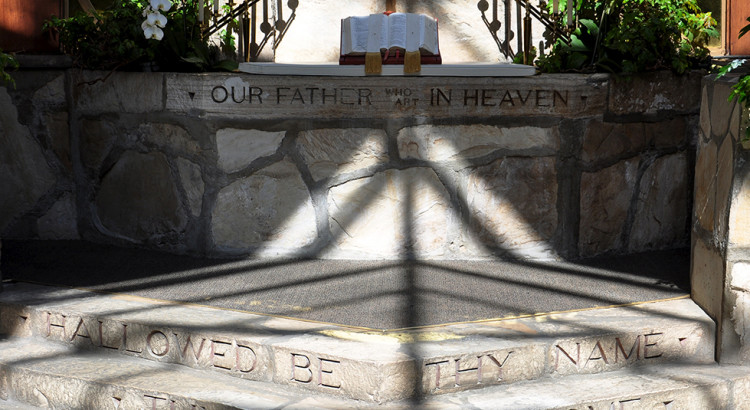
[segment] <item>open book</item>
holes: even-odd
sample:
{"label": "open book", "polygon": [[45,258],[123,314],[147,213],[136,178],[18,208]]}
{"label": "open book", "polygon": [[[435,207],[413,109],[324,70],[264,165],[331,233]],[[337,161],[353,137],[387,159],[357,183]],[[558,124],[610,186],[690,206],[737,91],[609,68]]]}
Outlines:
{"label": "open book", "polygon": [[423,64],[441,64],[438,41],[438,25],[435,19],[426,15],[410,13],[393,13],[389,15],[383,14],[372,14],[368,16],[354,16],[343,19],[341,25],[341,53],[340,64],[363,64],[366,53],[380,52],[383,57],[383,64],[403,64],[405,52],[419,52]]}

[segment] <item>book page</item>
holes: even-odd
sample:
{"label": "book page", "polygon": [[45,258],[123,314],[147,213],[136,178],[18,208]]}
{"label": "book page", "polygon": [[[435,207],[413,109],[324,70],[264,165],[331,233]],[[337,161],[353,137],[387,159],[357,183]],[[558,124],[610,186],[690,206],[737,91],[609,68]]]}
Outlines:
{"label": "book page", "polygon": [[417,14],[410,13],[406,15],[406,40],[405,49],[407,52],[414,51],[418,51],[422,42],[421,40],[424,36],[420,36],[423,30],[421,30],[422,16]]}
{"label": "book page", "polygon": [[368,31],[368,16],[348,17],[342,20],[342,28],[341,51],[341,55],[357,54],[361,54],[365,53],[367,49]]}
{"label": "book page", "polygon": [[367,27],[368,27],[366,51],[369,52],[380,52],[383,47],[384,42],[384,38],[387,38],[385,28],[387,24],[387,16],[383,14],[372,14],[366,18],[368,18],[368,22]]}
{"label": "book page", "polygon": [[420,27],[420,40],[419,49],[424,54],[439,54],[438,24],[436,19],[426,15],[421,15],[419,27]]}
{"label": "book page", "polygon": [[388,40],[387,44],[389,49],[394,48],[406,49],[407,14],[403,13],[392,13],[388,18]]}

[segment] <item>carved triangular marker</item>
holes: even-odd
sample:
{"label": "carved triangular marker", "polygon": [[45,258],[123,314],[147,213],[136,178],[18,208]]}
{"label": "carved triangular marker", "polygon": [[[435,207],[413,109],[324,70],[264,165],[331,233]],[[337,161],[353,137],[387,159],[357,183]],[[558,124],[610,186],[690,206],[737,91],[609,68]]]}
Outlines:
{"label": "carved triangular marker", "polygon": [[115,407],[115,409],[119,409],[120,408],[120,404],[122,400],[121,398],[116,397],[112,397],[112,401]]}
{"label": "carved triangular marker", "polygon": [[687,338],[688,337],[682,337],[678,338],[679,341],[681,346],[685,344],[684,343]]}
{"label": "carved triangular marker", "polygon": [[189,96],[190,96],[191,100],[193,100],[196,94],[195,92],[188,92]]}

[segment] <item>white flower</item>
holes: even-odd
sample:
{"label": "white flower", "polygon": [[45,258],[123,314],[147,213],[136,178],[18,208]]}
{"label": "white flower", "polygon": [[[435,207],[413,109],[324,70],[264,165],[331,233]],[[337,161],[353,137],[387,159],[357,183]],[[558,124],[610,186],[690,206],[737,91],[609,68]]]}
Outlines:
{"label": "white flower", "polygon": [[167,0],[150,0],[150,4],[152,8],[156,10],[167,11],[171,8],[172,5],[171,1]]}
{"label": "white flower", "polygon": [[153,13],[149,13],[146,20],[149,25],[156,26],[162,28],[167,24],[167,18],[163,15],[157,12],[151,12]]}
{"label": "white flower", "polygon": [[155,26],[145,24],[145,22],[144,21],[145,28],[142,30],[144,30],[144,34],[147,39],[155,39],[159,41],[163,38],[164,33],[161,29]]}

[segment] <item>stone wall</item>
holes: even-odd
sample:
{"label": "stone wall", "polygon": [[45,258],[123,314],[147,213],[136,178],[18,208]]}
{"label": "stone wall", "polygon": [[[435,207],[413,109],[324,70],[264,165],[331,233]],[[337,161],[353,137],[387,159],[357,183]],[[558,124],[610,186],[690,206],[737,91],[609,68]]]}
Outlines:
{"label": "stone wall", "polygon": [[750,142],[743,140],[748,112],[736,101],[728,102],[731,86],[736,79],[732,77],[715,81],[712,76],[703,80],[699,135],[697,149],[695,191],[692,230],[692,252],[691,275],[693,299],[717,322],[719,328],[717,356],[722,362],[738,363],[750,361],[750,264],[750,159]]}
{"label": "stone wall", "polygon": [[116,73],[101,81],[106,73],[71,71],[19,71],[16,89],[0,88],[0,165],[3,169],[0,238],[84,239],[117,244],[132,244],[174,252],[207,255],[247,255],[261,257],[484,259],[493,257],[568,258],[687,246],[692,179],[694,131],[697,127],[700,73],[676,78],[665,72],[619,81],[605,75],[546,75],[527,78],[377,78],[285,77],[226,74]]}

